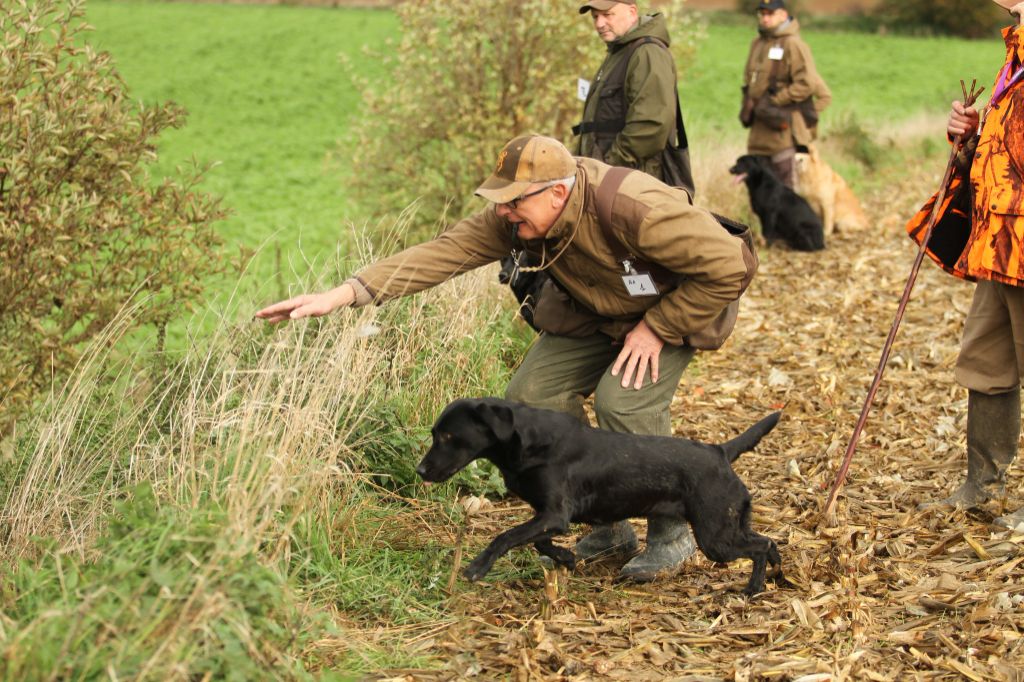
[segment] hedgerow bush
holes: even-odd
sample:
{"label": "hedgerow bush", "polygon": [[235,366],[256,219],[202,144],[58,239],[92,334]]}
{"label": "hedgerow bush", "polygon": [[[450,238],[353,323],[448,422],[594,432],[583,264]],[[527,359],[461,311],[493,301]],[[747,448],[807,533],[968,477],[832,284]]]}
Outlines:
{"label": "hedgerow bush", "polygon": [[994,29],[1002,23],[1009,23],[1007,14],[992,2],[975,0],[883,0],[880,11],[886,23],[892,27],[904,30],[924,30],[937,33],[972,38],[991,36]]}
{"label": "hedgerow bush", "polygon": [[[535,132],[570,141],[572,128],[582,113],[582,104],[577,98],[577,78],[591,79],[606,52],[588,17],[578,14],[578,1],[524,0],[408,0],[395,7],[401,24],[401,39],[369,56],[384,61],[391,69],[391,80],[380,83],[361,76],[355,65],[348,66],[363,96],[363,112],[353,130],[350,146],[354,170],[354,187],[366,211],[372,215],[398,212],[418,201],[418,217],[409,236],[418,241],[444,216],[462,217],[471,199],[473,189],[490,173],[498,151],[507,140],[526,132]],[[673,0],[657,5],[668,19],[673,51],[680,74],[691,61],[703,32],[703,24],[685,11],[685,0]]]}
{"label": "hedgerow bush", "polygon": [[84,40],[83,3],[79,0],[9,0],[0,16],[0,236],[0,434],[42,389],[60,382],[75,364],[83,344],[94,339],[130,300],[139,308],[132,317],[136,325],[165,324],[200,294],[205,277],[222,268],[212,224],[225,215],[218,201],[195,190],[204,172],[198,168],[180,172],[178,178],[153,181],[146,167],[156,159],[155,140],[162,131],[184,125],[185,111],[172,104],[151,107],[132,102],[108,55],[92,50]]}

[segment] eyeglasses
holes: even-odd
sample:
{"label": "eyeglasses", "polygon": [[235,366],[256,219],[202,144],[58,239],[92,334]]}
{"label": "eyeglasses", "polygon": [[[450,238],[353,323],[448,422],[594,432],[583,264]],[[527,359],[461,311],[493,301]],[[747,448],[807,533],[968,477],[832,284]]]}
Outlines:
{"label": "eyeglasses", "polygon": [[503,204],[511,210],[515,210],[522,201],[530,197],[544,192],[551,188],[554,185],[548,185],[537,190],[519,196]]}

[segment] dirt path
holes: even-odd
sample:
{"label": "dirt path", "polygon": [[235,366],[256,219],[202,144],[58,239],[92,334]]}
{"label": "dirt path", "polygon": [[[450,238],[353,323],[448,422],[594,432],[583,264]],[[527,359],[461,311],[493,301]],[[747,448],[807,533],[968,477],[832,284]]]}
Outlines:
{"label": "dirt path", "polygon": [[[971,288],[925,263],[841,503],[838,526],[818,528],[818,511],[857,418],[916,249],[903,235],[902,224],[936,183],[936,169],[911,171],[866,197],[865,206],[876,221],[867,232],[835,236],[824,255],[808,255],[776,249],[762,251],[762,268],[744,302],[737,331],[724,351],[702,355],[699,366],[685,377],[673,408],[677,434],[708,440],[724,440],[773,409],[784,407],[784,420],[754,453],[742,456],[735,467],[755,496],[755,527],[778,541],[793,589],[774,589],[748,600],[739,593],[749,574],[748,561],[719,566],[698,556],[676,577],[641,586],[615,583],[616,566],[583,566],[556,588],[541,576],[532,553],[523,551],[482,584],[454,598],[455,626],[409,637],[416,649],[449,661],[444,672],[392,671],[399,679],[658,679],[801,680],[1022,679],[1024,616],[1024,537],[992,532],[988,524],[999,507],[972,515],[918,513],[915,504],[949,490],[961,473],[966,394],[951,377]],[[466,552],[471,554],[527,511],[521,507],[502,507],[470,518]],[[1024,503],[1019,473],[1010,480],[1011,502]]]}

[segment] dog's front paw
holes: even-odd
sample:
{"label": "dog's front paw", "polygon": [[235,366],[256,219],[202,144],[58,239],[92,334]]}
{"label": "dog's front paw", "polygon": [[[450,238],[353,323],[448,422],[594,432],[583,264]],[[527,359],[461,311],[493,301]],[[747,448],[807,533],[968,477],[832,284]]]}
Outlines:
{"label": "dog's front paw", "polygon": [[477,559],[470,563],[462,572],[464,577],[471,582],[475,582],[483,578],[489,571],[490,567],[486,562],[482,562]]}
{"label": "dog's front paw", "polygon": [[564,550],[557,553],[557,556],[552,557],[558,565],[567,569],[570,571],[575,571],[576,567],[576,558],[574,553],[568,550]]}
{"label": "dog's front paw", "polygon": [[786,578],[783,574],[780,568],[775,574],[768,577],[779,589],[796,589],[798,586]]}
{"label": "dog's front paw", "polygon": [[747,597],[752,597],[764,591],[764,587],[762,584],[761,586],[753,585],[748,584],[742,591],[742,594]]}

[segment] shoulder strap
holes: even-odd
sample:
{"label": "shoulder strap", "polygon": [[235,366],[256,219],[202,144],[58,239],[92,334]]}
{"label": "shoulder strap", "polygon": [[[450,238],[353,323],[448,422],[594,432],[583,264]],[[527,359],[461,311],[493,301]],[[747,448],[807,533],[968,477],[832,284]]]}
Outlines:
{"label": "shoulder strap", "polygon": [[623,182],[629,174],[640,171],[624,167],[610,167],[601,184],[595,192],[595,210],[603,236],[615,259],[620,262],[627,260],[631,261],[634,267],[647,270],[661,283],[674,286],[680,276],[659,264],[641,259],[630,253],[616,236],[613,227],[613,204]]}
{"label": "shoulder strap", "polygon": [[595,208],[599,224],[605,239],[616,260],[621,261],[631,256],[619,240],[615,237],[612,227],[612,216],[614,200],[622,183],[627,176],[635,170],[618,166],[610,168],[595,193]]}
{"label": "shoulder strap", "polygon": [[[676,285],[682,276],[660,265],[638,258],[629,252],[615,235],[613,227],[613,207],[614,201],[623,182],[629,174],[640,171],[624,167],[610,167],[603,180],[595,192],[595,210],[602,233],[615,259],[620,262],[627,259],[631,260],[634,266],[649,270],[659,282]],[[748,226],[713,212],[711,214],[723,229],[742,240],[747,251],[751,253],[755,263],[757,259],[755,246]],[[743,286],[744,290],[749,280]]]}

